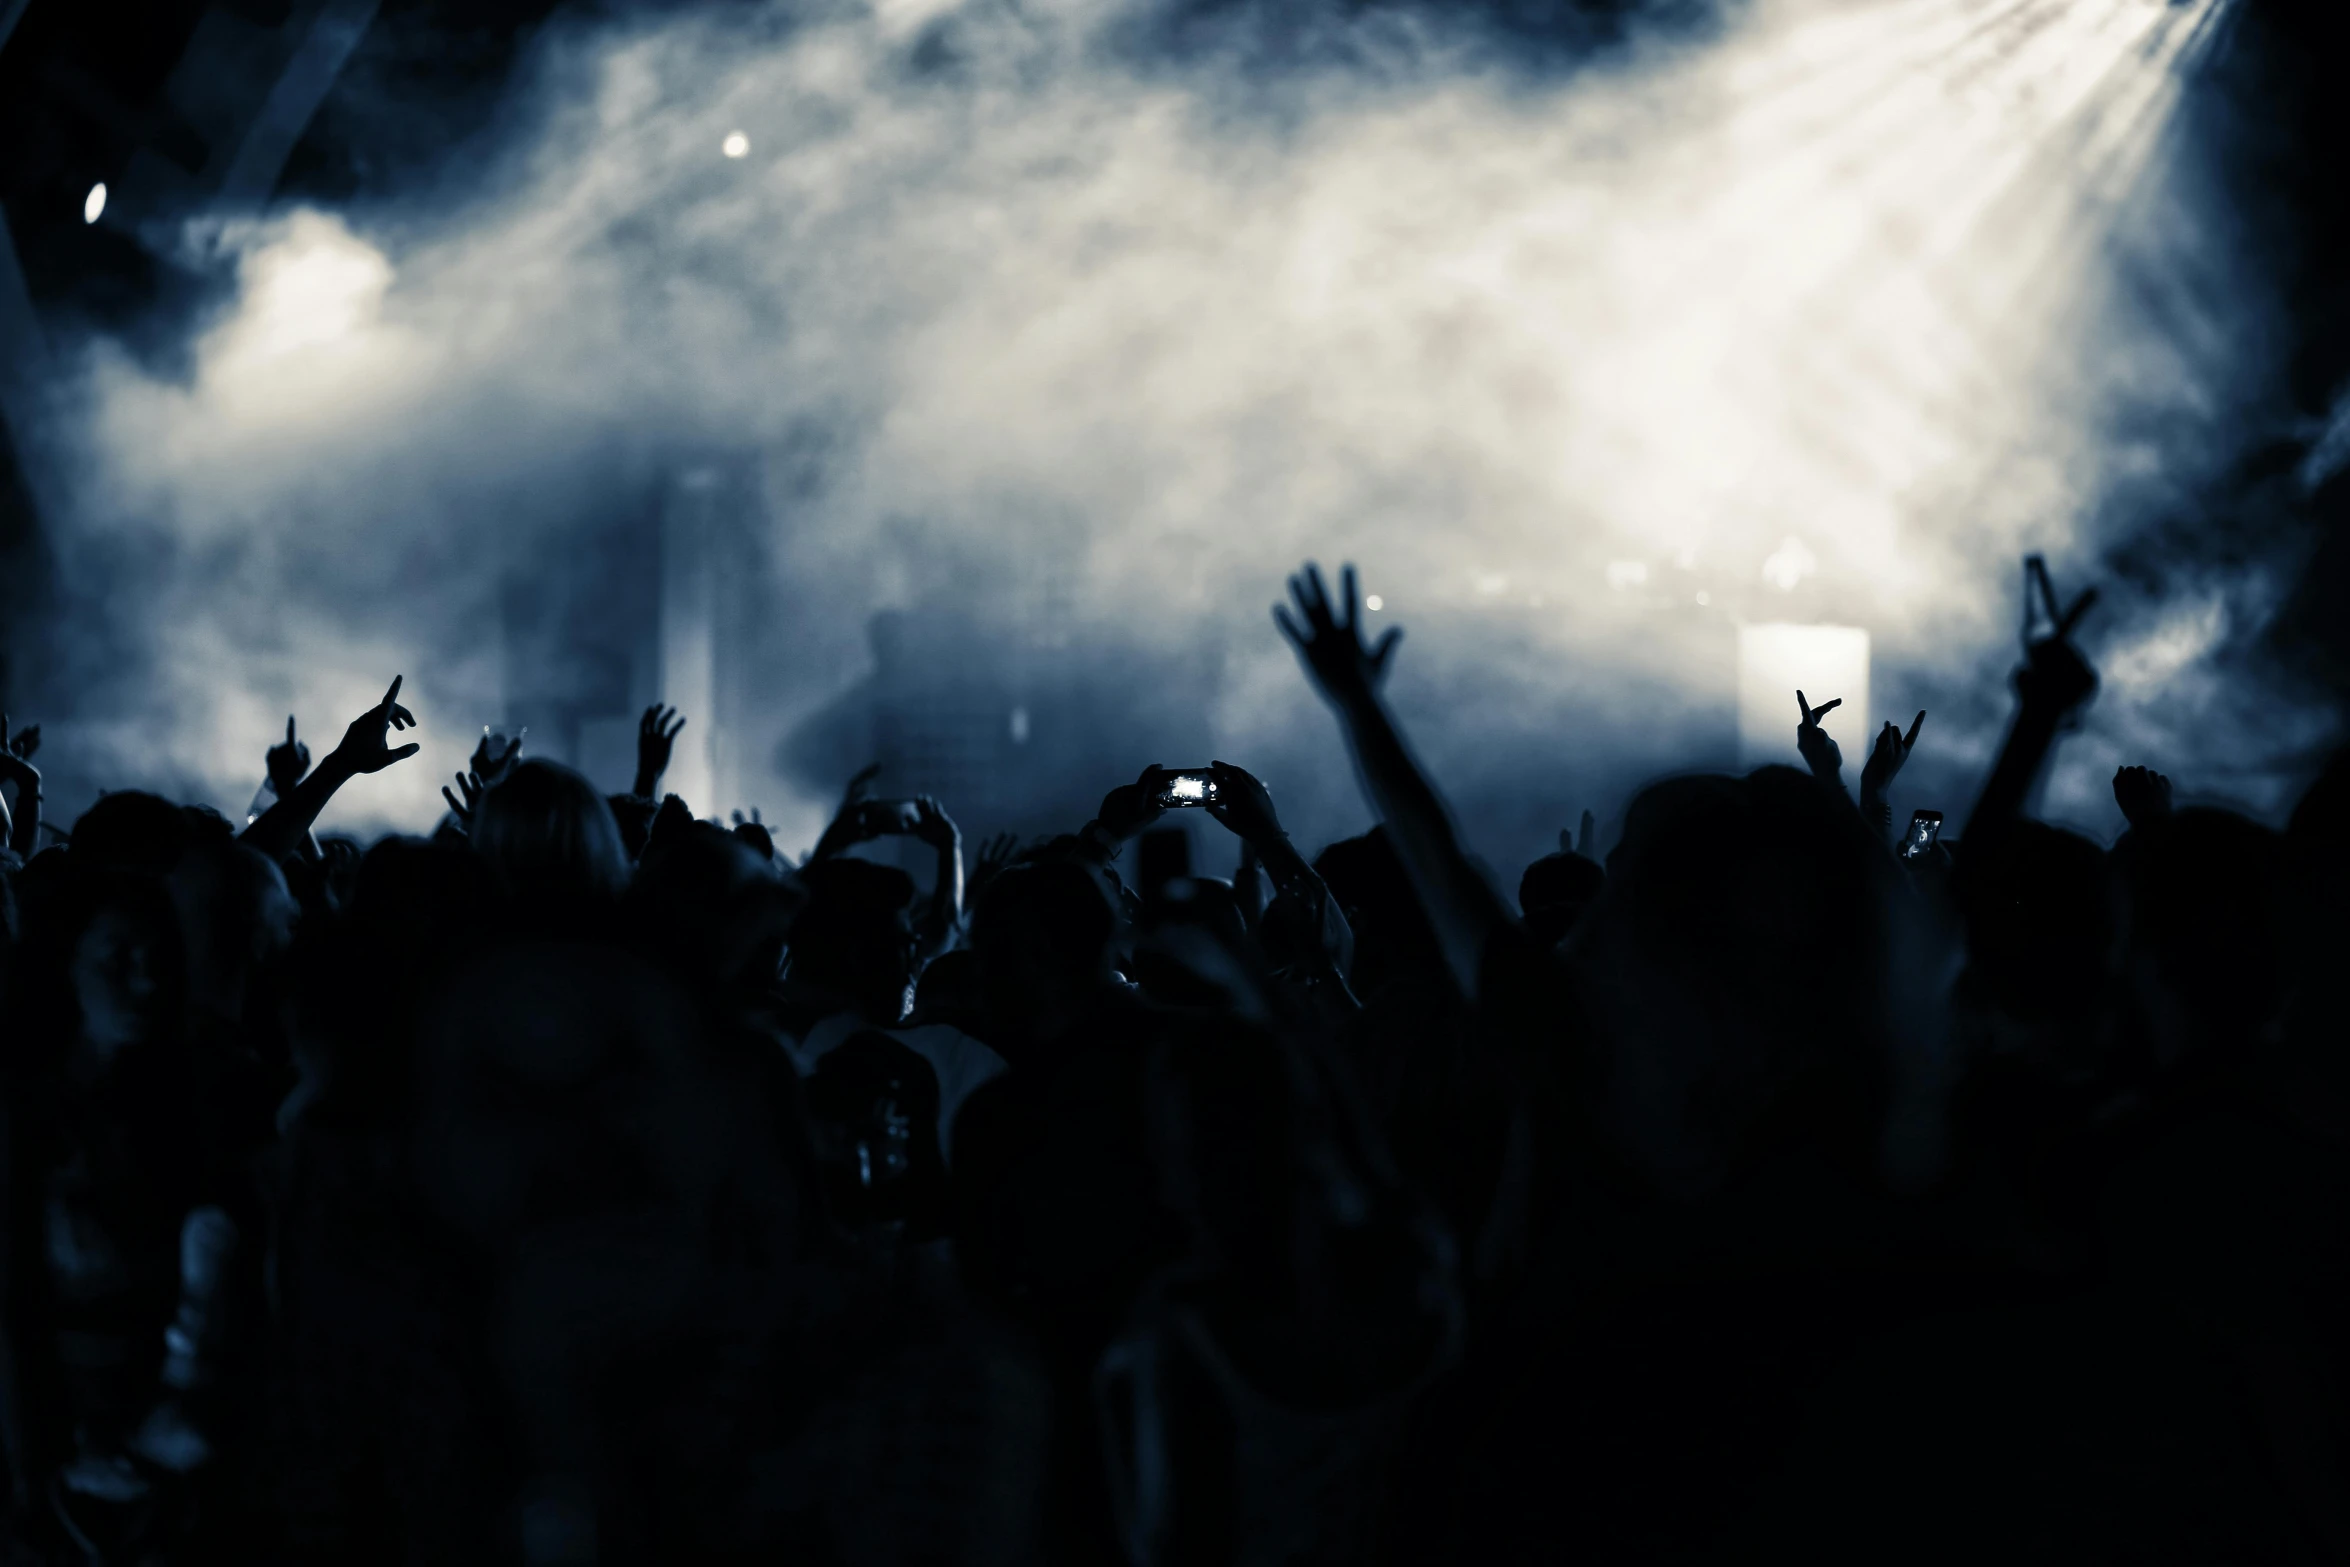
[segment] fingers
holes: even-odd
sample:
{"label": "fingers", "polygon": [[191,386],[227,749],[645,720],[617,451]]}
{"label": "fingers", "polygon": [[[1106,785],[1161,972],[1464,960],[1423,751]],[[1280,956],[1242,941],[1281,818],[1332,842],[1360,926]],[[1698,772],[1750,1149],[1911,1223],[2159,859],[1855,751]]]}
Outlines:
{"label": "fingers", "polygon": [[396,700],[404,680],[404,675],[396,675],[380,705],[387,708],[391,708],[396,704]]}
{"label": "fingers", "polygon": [[404,729],[416,726],[417,721],[410,711],[394,703],[387,714],[394,729]]}
{"label": "fingers", "polygon": [[1820,718],[1841,705],[1841,699],[1832,699],[1808,711],[1808,721],[1816,726]]}
{"label": "fingers", "polygon": [[463,820],[468,814],[467,810],[460,802],[449,786],[443,785],[440,791],[451,813]]}
{"label": "fingers", "polygon": [[420,749],[420,745],[416,743],[410,743],[406,745],[388,752],[386,758],[387,765],[407,758],[417,753]]}
{"label": "fingers", "polygon": [[286,729],[285,744],[290,747],[296,743],[296,723],[294,715],[289,714]]}
{"label": "fingers", "polygon": [[687,721],[683,716],[677,715],[673,709],[671,715],[673,722],[667,723],[662,732],[663,740],[673,741],[679,732],[686,726]]}
{"label": "fingers", "polygon": [[2081,619],[2097,600],[2098,590],[2092,587],[2085,590],[2070,609],[2060,619],[2056,619],[2056,637],[2068,636]]}
{"label": "fingers", "polygon": [[1347,629],[1353,630],[1357,623],[1359,600],[1357,569],[1350,561],[1342,566],[1343,619],[1340,623]]}
{"label": "fingers", "polygon": [[1307,644],[1307,637],[1291,616],[1286,606],[1276,604],[1271,612],[1279,630],[1294,648],[1302,652]]}
{"label": "fingers", "polygon": [[2037,593],[2047,619],[2053,624],[2060,620],[2060,610],[2046,566],[2044,557],[2037,553],[2025,557],[2025,566],[2028,582],[2028,593]]}
{"label": "fingers", "polygon": [[1382,670],[1393,651],[1403,638],[1404,632],[1402,627],[1393,627],[1386,632],[1372,650],[1370,655],[1371,662],[1375,670]]}
{"label": "fingers", "polygon": [[1802,724],[1808,727],[1813,721],[1814,715],[1803,692],[1799,688],[1796,692]]}
{"label": "fingers", "polygon": [[1902,743],[1904,750],[1914,747],[1918,735],[1927,716],[1925,710],[1919,710]]}

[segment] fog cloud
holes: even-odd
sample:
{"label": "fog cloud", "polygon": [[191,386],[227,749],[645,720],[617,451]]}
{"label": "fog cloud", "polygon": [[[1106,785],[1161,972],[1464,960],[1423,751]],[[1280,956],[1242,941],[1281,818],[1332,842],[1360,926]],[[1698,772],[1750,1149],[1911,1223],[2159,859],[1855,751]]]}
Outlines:
{"label": "fog cloud", "polygon": [[[1872,632],[1878,714],[1839,714],[1853,767],[1873,719],[1936,707],[1917,775],[1956,798],[1994,739],[2018,614],[2016,553],[2041,547],[2072,581],[2146,509],[2179,506],[2257,411],[2261,309],[2195,176],[2183,82],[2226,7],[2117,0],[1756,0],[1707,34],[1637,38],[1577,71],[1515,70],[1463,21],[1357,21],[1348,53],[1263,71],[1210,48],[1171,58],[1131,47],[1139,0],[887,1],[609,24],[545,41],[508,142],[431,194],[347,212],[299,210],[200,241],[235,261],[240,287],[175,379],[93,350],[81,404],[88,469],[67,568],[114,574],[147,695],[111,755],[241,805],[283,710],[347,719],[403,670],[428,743],[423,761],[353,787],[352,813],[418,829],[497,701],[495,574],[550,548],[627,463],[674,448],[795,454],[771,504],[778,613],[794,617],[794,666],[765,672],[779,733],[858,677],[874,610],[941,606],[1008,627],[1049,575],[1077,608],[1076,644],[1217,650],[1197,699],[1222,756],[1256,763],[1325,832],[1359,816],[1327,726],[1265,613],[1300,558],[1355,559],[1408,638],[1397,693],[1431,763],[1497,859],[1673,755],[1718,763],[1738,620],[1836,621]],[[2267,579],[2251,569],[2166,605],[2114,591],[2096,765],[2118,747],[2195,745],[2232,689],[2222,656],[2264,613]],[[815,781],[773,779],[765,803],[811,836]],[[2095,780],[2076,768],[2056,794],[2092,820]],[[1150,759],[1146,756],[1101,758],[1103,787]]]}

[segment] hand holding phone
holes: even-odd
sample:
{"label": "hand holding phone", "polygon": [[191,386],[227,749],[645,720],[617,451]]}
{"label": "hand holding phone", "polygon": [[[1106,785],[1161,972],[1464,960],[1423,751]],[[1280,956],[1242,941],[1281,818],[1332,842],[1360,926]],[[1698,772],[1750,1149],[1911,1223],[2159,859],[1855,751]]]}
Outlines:
{"label": "hand holding phone", "polygon": [[1943,821],[1943,813],[1937,810],[1919,810],[1914,813],[1899,850],[1902,860],[1914,861],[1931,853],[1937,844]]}

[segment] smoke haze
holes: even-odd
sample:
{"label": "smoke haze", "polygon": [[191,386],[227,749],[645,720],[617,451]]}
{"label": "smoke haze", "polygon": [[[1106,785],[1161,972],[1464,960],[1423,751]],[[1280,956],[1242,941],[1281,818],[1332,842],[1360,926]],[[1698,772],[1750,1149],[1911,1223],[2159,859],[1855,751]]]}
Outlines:
{"label": "smoke haze", "polygon": [[[500,140],[430,193],[188,237],[238,281],[175,375],[94,345],[70,403],[82,478],[59,561],[90,636],[66,656],[117,717],[79,730],[92,778],[175,786],[241,809],[289,709],[316,751],[403,671],[425,754],[347,792],[345,821],[421,830],[500,697],[496,578],[577,538],[575,524],[665,452],[764,454],[780,667],[762,670],[771,752],[865,672],[872,614],[951,615],[1011,636],[1045,599],[1071,606],[1071,641],[1161,672],[1222,755],[1266,775],[1306,841],[1361,825],[1337,742],[1265,614],[1300,559],[1353,560],[1402,625],[1397,703],[1483,854],[1521,862],[1585,805],[1611,817],[1637,782],[1674,766],[1727,765],[1738,621],[1831,622],[1871,632],[1875,712],[1837,715],[1854,773],[1876,720],[1932,709],[1909,789],[1957,814],[1996,741],[2020,610],[2016,555],[2036,547],[2076,586],[2116,547],[2184,514],[2267,409],[2276,324],[2195,150],[2189,70],[2222,32],[2225,6],[1951,0],[1757,0],[1705,28],[1635,36],[1572,69],[1521,69],[1470,21],[1371,13],[1269,66],[1216,45],[1152,50],[1139,3],[886,1],[576,26],[545,38]],[[2278,597],[2277,563],[2112,581],[2089,640],[2107,688],[2051,786],[2051,809],[2105,830],[2102,777],[2122,758],[2166,765],[2192,790],[2198,757],[2277,755],[2321,738],[2320,719],[2249,719],[2243,648]],[[811,841],[835,777],[753,780],[785,843]],[[1083,799],[1166,755],[1088,755],[1065,739]],[[2225,786],[2271,809],[2285,774],[2253,766]]]}

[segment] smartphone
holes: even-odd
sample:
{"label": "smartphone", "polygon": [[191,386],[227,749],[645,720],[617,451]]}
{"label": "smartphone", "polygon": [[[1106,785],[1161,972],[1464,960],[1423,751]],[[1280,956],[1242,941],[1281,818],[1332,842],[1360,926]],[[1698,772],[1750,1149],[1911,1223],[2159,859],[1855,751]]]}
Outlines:
{"label": "smartphone", "polygon": [[1937,843],[1943,820],[1943,813],[1936,810],[1919,810],[1914,813],[1901,845],[1900,854],[1904,860],[1914,860],[1931,852]]}
{"label": "smartphone", "polygon": [[919,806],[913,800],[870,800],[860,803],[859,809],[861,820],[868,831],[876,836],[908,833],[919,819]]}
{"label": "smartphone", "polygon": [[1204,807],[1218,800],[1218,786],[1212,772],[1207,769],[1190,769],[1169,774],[1157,798],[1157,803],[1162,809],[1188,807]]}

